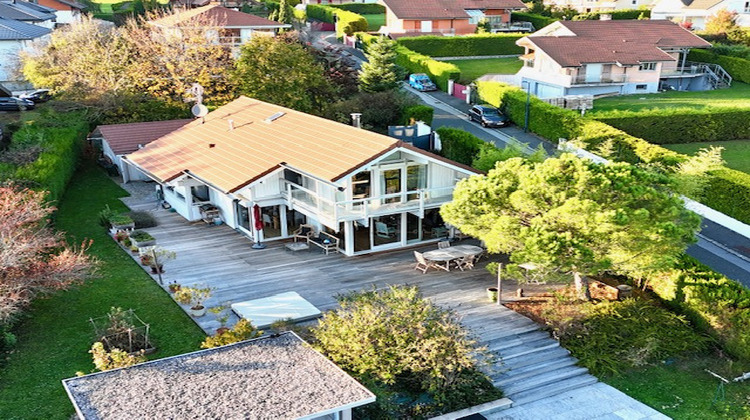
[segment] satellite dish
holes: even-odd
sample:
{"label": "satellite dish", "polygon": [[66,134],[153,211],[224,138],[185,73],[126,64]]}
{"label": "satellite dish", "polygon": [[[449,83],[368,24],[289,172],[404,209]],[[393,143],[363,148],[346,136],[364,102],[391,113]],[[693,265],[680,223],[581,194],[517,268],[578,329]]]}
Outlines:
{"label": "satellite dish", "polygon": [[196,117],[201,118],[199,117],[204,117],[209,113],[208,109],[205,105],[199,104],[195,104],[191,109],[192,114]]}

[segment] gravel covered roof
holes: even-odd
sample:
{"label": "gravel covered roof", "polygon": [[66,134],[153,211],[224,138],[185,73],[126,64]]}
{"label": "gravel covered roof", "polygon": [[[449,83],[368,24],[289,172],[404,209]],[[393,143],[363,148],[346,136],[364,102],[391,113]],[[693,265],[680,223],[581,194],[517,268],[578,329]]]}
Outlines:
{"label": "gravel covered roof", "polygon": [[139,418],[178,419],[241,418],[264,419],[287,419],[326,414],[342,409],[366,404],[376,399],[372,393],[322,355],[305,345],[304,341],[294,334],[289,332],[276,336],[269,336],[217,348],[190,353],[144,363],[128,368],[112,370],[64,380],[63,383],[80,416],[86,419],[128,419]]}

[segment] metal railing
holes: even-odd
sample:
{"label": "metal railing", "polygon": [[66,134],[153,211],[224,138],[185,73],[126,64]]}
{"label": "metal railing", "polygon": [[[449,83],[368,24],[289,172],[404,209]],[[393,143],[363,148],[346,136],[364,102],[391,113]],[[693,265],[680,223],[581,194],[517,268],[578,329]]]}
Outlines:
{"label": "metal railing", "polygon": [[571,76],[571,85],[594,84],[601,84],[624,83],[627,81],[627,75],[623,74],[613,75],[603,74],[597,77],[592,77],[585,75],[581,75]]}

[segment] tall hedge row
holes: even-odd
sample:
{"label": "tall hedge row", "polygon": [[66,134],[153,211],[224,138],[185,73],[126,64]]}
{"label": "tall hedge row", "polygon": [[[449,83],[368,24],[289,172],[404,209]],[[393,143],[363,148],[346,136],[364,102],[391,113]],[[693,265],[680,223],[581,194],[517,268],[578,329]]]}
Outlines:
{"label": "tall hedge row", "polygon": [[742,58],[724,55],[720,55],[710,51],[699,49],[692,49],[688,56],[688,60],[699,62],[713,63],[718,64],[731,75],[734,80],[740,81],[746,83],[750,83],[750,61]]}
{"label": "tall hedge row", "polygon": [[650,18],[651,14],[651,11],[647,9],[621,9],[623,10],[601,11],[584,13],[574,16],[572,20],[600,20],[601,15],[610,15],[612,20],[633,20],[641,18]]}
{"label": "tall hedge row", "polygon": [[405,108],[403,113],[401,123],[405,125],[411,124],[412,121],[421,121],[428,125],[432,125],[434,114],[434,108],[430,106],[426,105],[416,105]]}
{"label": "tall hedge row", "polygon": [[[531,97],[529,130],[556,143],[559,138],[571,139],[580,142],[589,150],[602,153],[615,160],[633,163],[659,163],[668,167],[686,160],[686,156],[653,144],[599,121],[581,117],[575,112],[554,107]],[[709,183],[700,202],[745,223],[750,223],[750,213],[741,197],[750,197],[750,175],[726,168],[709,174]],[[520,125],[524,123],[526,94],[519,89],[495,82],[476,82],[480,99],[495,106],[501,107],[516,124]]]}
{"label": "tall hedge row", "polygon": [[473,161],[479,152],[482,146],[486,144],[483,140],[466,131],[459,129],[447,127],[439,127],[436,131],[440,138],[441,146],[441,155],[451,160],[467,165],[471,165]]}
{"label": "tall hedge row", "polygon": [[356,13],[330,6],[318,5],[308,5],[306,9],[308,18],[314,19],[322,22],[331,23],[335,23],[336,27],[336,35],[340,38],[345,34],[350,36],[357,32],[368,31],[368,22],[364,17]]}
{"label": "tall hedge row", "polygon": [[410,73],[425,73],[429,75],[440,89],[447,90],[448,79],[458,80],[460,76],[460,69],[455,65],[450,63],[437,61],[426,55],[415,52],[402,45],[396,45],[396,51],[397,55],[396,64],[404,68]]}
{"label": "tall hedge row", "polygon": [[520,21],[525,22],[529,22],[533,25],[535,30],[538,30],[546,26],[559,20],[555,18],[543,16],[538,14],[527,12],[513,12],[511,15],[511,21],[515,22]]}
{"label": "tall hedge row", "polygon": [[695,142],[706,142],[722,140],[750,139],[750,109],[726,108],[697,109],[689,108],[664,108],[636,112],[628,111],[613,111],[594,115],[595,119],[622,130],[634,136],[642,138],[656,144],[675,144]]}
{"label": "tall hedge row", "polygon": [[470,56],[505,55],[517,55],[523,53],[523,48],[516,45],[516,41],[526,35],[520,34],[478,34],[458,37],[427,36],[398,38],[398,42],[413,51],[433,57]]}
{"label": "tall hedge row", "polygon": [[344,3],[346,4],[333,5],[335,4],[328,5],[331,7],[340,9],[345,10],[359,14],[381,14],[385,13],[385,6],[375,3]]}
{"label": "tall hedge row", "polygon": [[310,19],[314,19],[322,22],[331,23],[331,24],[335,23],[335,13],[336,9],[326,6],[317,5],[313,4],[306,5],[307,17]]}
{"label": "tall hedge row", "polygon": [[14,172],[9,177],[24,184],[29,183],[37,189],[49,191],[49,199],[55,201],[61,198],[69,181],[73,174],[82,151],[85,138],[89,130],[89,125],[83,113],[67,113],[65,114],[49,114],[41,116],[29,124],[25,125],[13,134],[11,141],[11,148],[20,148],[35,145],[40,146],[42,151],[36,160],[16,168]]}
{"label": "tall hedge row", "polygon": [[720,342],[724,349],[736,357],[750,360],[750,291],[742,285],[715,272],[691,257],[685,255],[674,269],[653,277],[649,279],[649,286],[659,297],[671,306],[684,314],[699,328],[707,332]]}

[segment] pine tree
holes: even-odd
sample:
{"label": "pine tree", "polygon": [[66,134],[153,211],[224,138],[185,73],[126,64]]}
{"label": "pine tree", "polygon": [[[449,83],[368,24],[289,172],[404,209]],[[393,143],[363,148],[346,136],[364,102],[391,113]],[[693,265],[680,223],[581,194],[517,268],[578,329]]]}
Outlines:
{"label": "pine tree", "polygon": [[277,22],[288,24],[292,24],[294,20],[294,8],[290,5],[288,0],[281,0],[274,20],[279,21]]}
{"label": "pine tree", "polygon": [[401,75],[401,69],[395,64],[396,54],[395,50],[396,46],[396,42],[385,38],[380,38],[369,45],[366,56],[369,62],[363,64],[359,75],[360,80],[359,87],[361,91],[368,92],[380,92],[395,89],[398,85]]}

